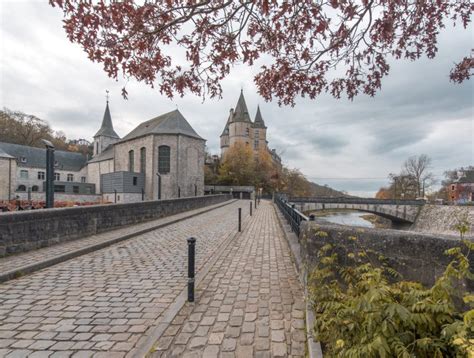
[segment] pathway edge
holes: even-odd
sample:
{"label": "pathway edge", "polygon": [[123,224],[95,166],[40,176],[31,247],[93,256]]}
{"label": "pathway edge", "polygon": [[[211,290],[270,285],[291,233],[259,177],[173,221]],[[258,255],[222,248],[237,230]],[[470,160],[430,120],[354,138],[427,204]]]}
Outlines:
{"label": "pathway edge", "polygon": [[307,276],[308,274],[306,266],[301,255],[300,245],[299,240],[296,234],[292,232],[289,226],[276,205],[272,202],[276,217],[290,250],[291,255],[294,263],[295,269],[298,274],[301,284],[303,285],[306,305],[305,313],[306,323],[307,349],[309,358],[323,358],[322,350],[320,342],[314,340],[314,337],[312,333],[312,327],[314,326],[315,316],[307,298],[308,297],[307,282]]}

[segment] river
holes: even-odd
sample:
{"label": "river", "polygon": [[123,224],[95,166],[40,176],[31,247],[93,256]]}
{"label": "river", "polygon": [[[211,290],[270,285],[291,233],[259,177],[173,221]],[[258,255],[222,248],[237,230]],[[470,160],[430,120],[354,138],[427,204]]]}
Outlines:
{"label": "river", "polygon": [[323,219],[332,223],[346,225],[374,228],[374,224],[369,221],[362,218],[363,215],[367,215],[366,213],[354,211],[342,211],[338,212],[332,211],[325,214],[322,212],[317,212],[316,215],[317,218]]}

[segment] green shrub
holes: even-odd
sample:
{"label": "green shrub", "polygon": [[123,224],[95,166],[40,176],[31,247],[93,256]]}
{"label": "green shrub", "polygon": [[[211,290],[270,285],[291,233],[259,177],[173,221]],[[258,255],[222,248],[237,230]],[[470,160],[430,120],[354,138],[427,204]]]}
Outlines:
{"label": "green shrub", "polygon": [[[348,265],[342,266],[331,244],[325,245],[318,254],[320,261],[309,277],[310,298],[316,315],[314,331],[317,339],[323,344],[325,356],[334,357],[474,357],[474,294],[465,291],[463,280],[473,280],[473,274],[470,270],[468,257],[470,250],[474,250],[474,243],[464,240],[461,247],[450,249],[445,253],[452,257],[452,261],[432,287],[428,288],[419,283],[400,280],[398,273],[386,265],[381,257],[375,262],[373,256],[360,247],[348,254]],[[471,307],[463,312],[458,306]],[[352,236],[350,240],[357,244],[357,240]]]}

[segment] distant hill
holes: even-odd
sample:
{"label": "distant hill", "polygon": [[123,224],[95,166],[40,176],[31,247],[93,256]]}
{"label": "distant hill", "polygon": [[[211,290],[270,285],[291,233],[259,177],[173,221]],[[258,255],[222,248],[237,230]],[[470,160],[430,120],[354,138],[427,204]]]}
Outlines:
{"label": "distant hill", "polygon": [[342,192],[325,185],[320,185],[313,182],[309,182],[311,188],[311,192],[312,192],[311,196],[326,197],[350,197],[352,196]]}

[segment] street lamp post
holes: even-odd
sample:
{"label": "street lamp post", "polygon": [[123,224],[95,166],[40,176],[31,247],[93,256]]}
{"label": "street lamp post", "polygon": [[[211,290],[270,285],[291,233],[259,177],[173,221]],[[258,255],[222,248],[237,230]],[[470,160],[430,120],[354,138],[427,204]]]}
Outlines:
{"label": "street lamp post", "polygon": [[46,208],[54,208],[54,146],[49,140],[42,139],[42,141],[46,147],[46,185],[45,189],[46,199]]}

